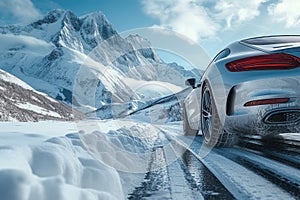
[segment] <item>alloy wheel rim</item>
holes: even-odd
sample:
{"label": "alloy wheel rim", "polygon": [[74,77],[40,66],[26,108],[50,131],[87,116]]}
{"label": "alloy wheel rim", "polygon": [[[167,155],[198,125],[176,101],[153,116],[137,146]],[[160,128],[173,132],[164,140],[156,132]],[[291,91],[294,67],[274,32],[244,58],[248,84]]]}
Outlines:
{"label": "alloy wheel rim", "polygon": [[205,89],[205,90],[202,97],[201,114],[201,118],[202,132],[205,140],[208,141],[209,141],[212,135],[212,109],[211,98],[210,93],[208,89]]}

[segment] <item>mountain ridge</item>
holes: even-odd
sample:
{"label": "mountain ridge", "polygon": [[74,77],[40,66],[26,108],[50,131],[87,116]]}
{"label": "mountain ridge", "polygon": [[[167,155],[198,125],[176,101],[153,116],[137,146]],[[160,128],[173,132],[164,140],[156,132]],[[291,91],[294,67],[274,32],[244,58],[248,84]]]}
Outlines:
{"label": "mountain ridge", "polygon": [[[52,97],[74,106],[82,106],[84,113],[112,103],[125,103],[132,100],[141,100],[143,95],[135,91],[124,80],[127,78],[138,80],[167,82],[182,87],[185,79],[193,75],[198,76],[201,74],[196,74],[177,65],[164,63],[158,56],[148,40],[137,35],[131,35],[125,38],[121,37],[102,12],[95,12],[79,17],[75,15],[72,11],[66,11],[58,9],[48,13],[44,18],[25,26],[8,26],[0,27],[0,40],[4,45],[0,49],[0,68],[18,77],[39,91],[45,92]],[[7,44],[6,37],[11,37],[14,43]]]}

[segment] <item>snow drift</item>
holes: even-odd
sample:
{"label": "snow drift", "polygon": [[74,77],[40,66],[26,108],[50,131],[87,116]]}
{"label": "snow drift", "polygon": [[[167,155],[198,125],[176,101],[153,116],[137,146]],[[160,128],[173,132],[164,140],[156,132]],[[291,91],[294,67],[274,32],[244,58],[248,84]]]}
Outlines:
{"label": "snow drift", "polygon": [[[19,123],[17,126],[22,126],[26,125],[31,134],[24,135],[19,133],[13,137],[17,140],[23,139],[18,145],[10,144],[9,140],[3,144],[3,140],[0,140],[0,191],[2,200],[29,200],[44,199],[71,200],[120,199],[124,199],[120,178],[117,171],[99,160],[95,159],[86,151],[77,134],[73,133],[63,136],[52,138],[50,133],[42,132],[45,122],[41,123],[28,125]],[[57,132],[54,134],[65,134],[67,133],[57,133],[65,127],[72,127],[72,124],[62,123],[52,123],[52,127],[57,128]],[[7,133],[16,128],[11,125],[0,124],[10,128]],[[5,130],[1,130],[1,138],[4,134]],[[39,134],[35,133],[38,129]]]}

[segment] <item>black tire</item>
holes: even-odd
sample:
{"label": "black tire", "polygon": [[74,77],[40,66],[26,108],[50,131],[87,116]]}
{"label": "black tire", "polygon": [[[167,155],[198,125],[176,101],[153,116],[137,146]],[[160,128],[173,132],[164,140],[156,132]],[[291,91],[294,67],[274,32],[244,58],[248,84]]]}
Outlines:
{"label": "black tire", "polygon": [[271,135],[262,136],[261,139],[263,146],[268,147],[266,148],[271,148],[275,149],[274,148],[279,150],[283,148],[284,144],[283,146],[280,144],[284,143],[283,140],[284,142],[284,137],[278,134],[269,134]]}
{"label": "black tire", "polygon": [[205,84],[203,88],[201,102],[201,118],[200,116],[201,122],[201,128],[203,136],[203,140],[206,145],[210,147],[229,147],[234,145],[237,141],[237,136],[238,135],[227,132],[223,129],[223,126],[219,117],[217,109],[212,95],[211,90],[208,84]]}
{"label": "black tire", "polygon": [[184,135],[189,136],[195,136],[198,132],[198,130],[195,130],[190,127],[188,120],[186,109],[184,103],[183,105],[183,129]]}

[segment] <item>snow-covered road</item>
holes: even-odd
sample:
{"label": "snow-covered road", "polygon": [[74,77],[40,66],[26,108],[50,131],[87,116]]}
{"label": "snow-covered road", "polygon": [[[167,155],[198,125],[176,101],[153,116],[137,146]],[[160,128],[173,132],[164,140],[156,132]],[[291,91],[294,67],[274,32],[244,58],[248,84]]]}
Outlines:
{"label": "snow-covered road", "polygon": [[0,138],[0,188],[1,200],[50,199],[64,200],[115,199],[299,199],[300,179],[299,134],[290,134],[279,137],[267,142],[258,137],[245,136],[239,144],[233,148],[219,149],[209,149],[202,145],[202,136],[190,137],[182,135],[182,124],[178,122],[162,125],[145,123],[132,120],[110,120],[102,121],[90,120],[83,123],[57,122],[22,123],[1,123]]}
{"label": "snow-covered road", "polygon": [[[166,168],[169,185],[170,199],[251,199],[300,199],[300,178],[299,143],[299,134],[288,134],[265,141],[256,136],[245,136],[238,145],[233,148],[219,149],[209,149],[203,146],[202,136],[192,137],[183,136],[181,132],[181,124],[176,125],[172,123],[172,126],[156,126],[164,133],[171,145],[173,152],[168,151],[169,147],[164,146],[165,158],[168,162],[168,157],[175,156]],[[152,192],[153,199],[157,199],[155,192]],[[148,191],[145,195],[151,198]],[[257,145],[255,149],[253,143]]]}

